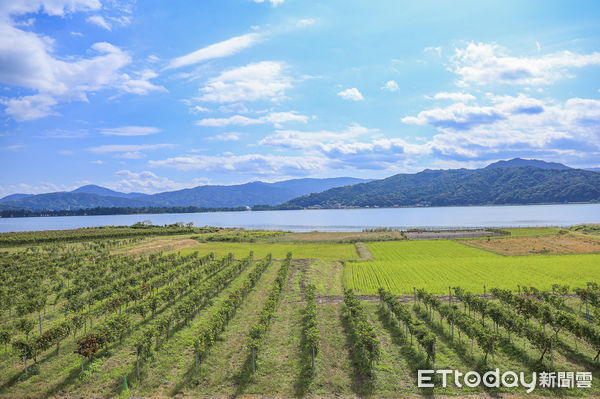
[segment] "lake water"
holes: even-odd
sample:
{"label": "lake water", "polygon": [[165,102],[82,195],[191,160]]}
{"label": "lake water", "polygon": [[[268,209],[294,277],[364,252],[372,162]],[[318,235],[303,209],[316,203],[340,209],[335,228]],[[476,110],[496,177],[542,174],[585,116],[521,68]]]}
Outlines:
{"label": "lake water", "polygon": [[600,204],[570,204],[564,205],[491,206],[477,207],[444,207],[310,210],[284,211],[262,211],[173,214],[121,215],[54,217],[0,218],[0,232],[40,230],[56,230],[109,225],[130,225],[137,222],[148,220],[157,225],[171,224],[177,222],[192,223],[196,226],[242,227],[248,229],[267,229],[300,231],[358,231],[370,227],[420,228],[485,227],[525,227],[548,226],[568,226],[581,223],[600,223]]}

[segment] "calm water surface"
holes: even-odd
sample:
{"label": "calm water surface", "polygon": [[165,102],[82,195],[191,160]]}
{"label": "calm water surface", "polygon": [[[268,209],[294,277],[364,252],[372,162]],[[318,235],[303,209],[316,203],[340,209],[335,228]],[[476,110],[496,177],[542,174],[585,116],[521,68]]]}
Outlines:
{"label": "calm water surface", "polygon": [[0,218],[0,232],[40,230],[55,230],[110,225],[129,225],[141,221],[150,220],[153,224],[161,225],[179,222],[191,222],[197,226],[243,227],[249,229],[278,229],[296,231],[359,231],[368,227],[386,227],[409,228],[413,227],[434,228],[469,227],[524,227],[547,226],[568,226],[581,223],[600,223],[600,204],[571,204],[565,205],[490,206],[480,207],[446,207],[313,210],[284,211],[196,213],[184,214],[111,215],[103,216],[39,217],[25,218]]}

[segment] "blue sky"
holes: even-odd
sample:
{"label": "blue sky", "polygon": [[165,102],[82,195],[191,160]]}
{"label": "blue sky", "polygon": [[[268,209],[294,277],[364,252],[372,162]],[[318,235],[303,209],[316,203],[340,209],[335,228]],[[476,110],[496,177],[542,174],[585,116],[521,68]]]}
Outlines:
{"label": "blue sky", "polygon": [[563,162],[576,167],[600,167],[600,4],[596,1],[505,1],[386,1],[229,0],[213,1],[27,0],[0,4],[0,195],[69,190],[85,184],[97,184],[123,191],[159,192],[206,184],[233,184],[254,180],[275,181],[289,178],[349,176],[377,178],[429,168],[479,167],[499,159],[521,157]]}

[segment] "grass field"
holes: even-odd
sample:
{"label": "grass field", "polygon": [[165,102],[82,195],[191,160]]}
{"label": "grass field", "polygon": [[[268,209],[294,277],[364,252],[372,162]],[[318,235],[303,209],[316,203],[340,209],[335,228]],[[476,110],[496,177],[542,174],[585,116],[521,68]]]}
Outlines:
{"label": "grass field", "polygon": [[533,285],[542,289],[550,289],[553,283],[567,284],[573,287],[584,287],[588,281],[596,281],[600,276],[600,254],[513,256],[502,256],[451,241],[440,240],[435,241],[382,242],[366,244],[375,258],[373,261],[347,263],[345,274],[345,285],[361,294],[376,294],[379,287],[383,287],[397,294],[408,294],[413,292],[413,287],[425,288],[434,293],[447,293],[449,286],[459,286],[478,293],[483,293],[483,283],[488,286],[516,290],[519,284]]}

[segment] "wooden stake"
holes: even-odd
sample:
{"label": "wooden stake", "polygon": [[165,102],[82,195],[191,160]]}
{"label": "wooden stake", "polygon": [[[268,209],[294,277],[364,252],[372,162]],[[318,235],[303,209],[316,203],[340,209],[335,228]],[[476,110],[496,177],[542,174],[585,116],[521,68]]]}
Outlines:
{"label": "wooden stake", "polygon": [[312,347],[312,372],[313,378],[315,375],[315,350],[313,345]]}

